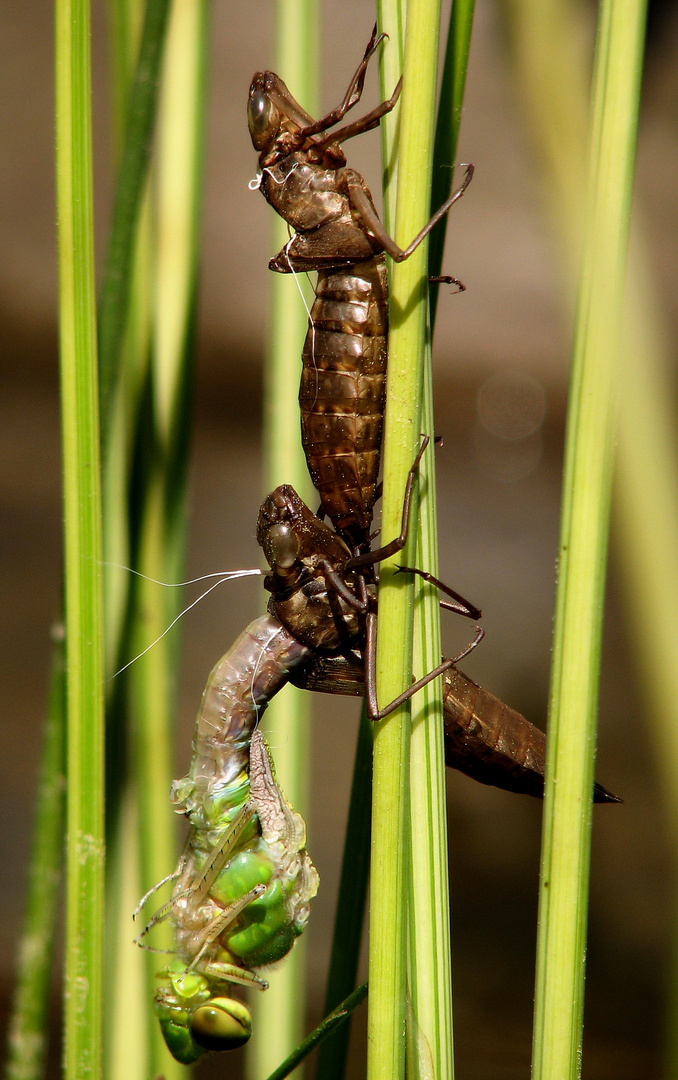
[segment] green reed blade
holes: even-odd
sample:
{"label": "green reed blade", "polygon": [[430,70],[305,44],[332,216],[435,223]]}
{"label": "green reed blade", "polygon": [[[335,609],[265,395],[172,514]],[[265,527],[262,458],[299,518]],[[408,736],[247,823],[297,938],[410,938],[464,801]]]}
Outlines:
{"label": "green reed blade", "polygon": [[611,397],[619,345],[645,13],[644,3],[605,0],[602,6],[595,55],[589,190],[584,250],[575,331],[565,467],[545,797],[532,1075],[538,1079],[555,1076],[580,1076],[595,724],[612,461]]}
{"label": "green reed blade", "polygon": [[89,7],[85,0],[56,0],[56,142],[59,275],[60,351],[64,488],[64,525],[67,681],[67,843],[64,1072],[68,1080],[100,1076],[101,1064],[103,891],[104,887],[103,660],[101,581],[101,508],[94,274],[94,230],[92,200],[89,21]]}
{"label": "green reed blade", "polygon": [[332,1036],[337,1030],[344,1026],[356,1008],[360,1005],[367,995],[368,985],[366,981],[358,987],[328,1015],[314,1031],[310,1033],[288,1058],[268,1076],[267,1080],[283,1080],[295,1070],[303,1060],[318,1044]]}
{"label": "green reed blade", "polygon": [[[165,30],[170,8],[170,0],[147,0],[144,24],[134,82],[128,97],[128,110],[111,221],[111,226],[99,306],[99,356],[101,400],[108,416],[108,402],[115,390],[119,376],[120,355],[127,318],[134,239],[150,157]],[[109,429],[102,429],[104,458],[109,436]]]}
{"label": "green reed blade", "polygon": [[17,979],[8,1027],[8,1049],[5,1073],[6,1080],[39,1080],[44,1075],[54,944],[63,857],[63,836],[65,793],[65,767],[64,750],[65,728],[65,678],[63,629],[60,625],[54,632],[49,698],[44,730],[24,919],[19,947]]}
{"label": "green reed blade", "polygon": [[[407,917],[406,888],[410,873],[409,828],[409,708],[402,708],[378,727],[375,735],[370,943],[370,1001],[368,1015],[368,1076],[402,1076],[405,1064],[405,948]],[[388,394],[385,420],[382,537],[398,535],[405,479],[420,443],[423,354],[427,335],[427,249],[424,243],[405,263],[394,266],[391,279]],[[434,123],[438,4],[412,3],[408,4],[403,93],[399,109],[395,240],[405,245],[428,219]],[[408,685],[411,675],[413,587],[402,579],[394,580],[392,565],[382,563],[379,589],[378,682],[380,700],[388,701]],[[422,957],[414,944],[410,966],[412,999],[424,1008],[426,1030],[421,1045],[429,1041],[448,1067],[452,1046],[449,1006],[439,1010],[439,977],[434,976],[434,993],[429,997],[418,977]],[[425,844],[433,833],[441,838],[431,816],[431,789],[419,800],[419,792],[413,792],[413,805],[424,808],[427,823]],[[397,8],[382,4],[380,27],[388,32],[392,43],[400,14]],[[393,143],[384,155],[393,174]],[[396,561],[407,560],[407,548]],[[449,978],[449,953],[445,978]],[[393,133],[394,117],[387,130]],[[439,803],[434,816],[438,823]]]}
{"label": "green reed blade", "polygon": [[[346,829],[339,890],[337,899],[332,947],[324,1010],[327,1016],[353,991],[356,984],[369,878],[372,780],[372,726],[363,703],[356,751],[351,793]],[[316,1070],[316,1080],[342,1080],[345,1072],[351,1026],[349,1021],[321,1043]]]}
{"label": "green reed blade", "polygon": [[[434,161],[430,210],[431,216],[449,196],[452,189],[468,64],[474,8],[474,0],[454,0],[450,15],[437,114],[434,148]],[[429,274],[433,277],[441,274],[448,220],[447,215],[432,232],[429,244]],[[430,320],[434,329],[440,286],[434,282],[430,287]]]}

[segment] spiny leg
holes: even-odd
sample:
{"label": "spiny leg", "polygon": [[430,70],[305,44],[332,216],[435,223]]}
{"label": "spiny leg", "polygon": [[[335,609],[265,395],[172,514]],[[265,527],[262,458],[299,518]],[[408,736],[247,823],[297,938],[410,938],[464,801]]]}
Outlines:
{"label": "spiny leg", "polygon": [[370,720],[375,721],[382,720],[421,689],[451,667],[458,663],[468,655],[480,642],[486,633],[482,627],[476,627],[476,634],[472,642],[454,658],[445,660],[439,665],[426,675],[412,683],[410,687],[395,698],[386,706],[382,709],[378,709],[376,683],[376,616],[368,616],[368,626],[371,618],[374,624],[372,633],[366,632],[365,675],[367,710]]}
{"label": "spiny leg", "polygon": [[402,76],[398,82],[391,97],[381,103],[363,117],[333,132],[328,133],[327,137],[315,144],[320,148],[328,144],[339,144],[377,127],[384,115],[388,114],[396,105],[402,89]]}
{"label": "spiny leg", "polygon": [[348,88],[340,105],[329,111],[325,116],[302,129],[300,135],[306,138],[312,135],[325,131],[342,119],[345,114],[358,103],[362,95],[366,73],[369,61],[387,35],[383,33],[377,36],[377,28],[375,24],[371,37],[361,61],[349,84]]}
{"label": "spiny leg", "polygon": [[[253,800],[248,800],[239,811],[221,840],[191,883],[179,893],[171,897],[154,915],[134,941],[137,945],[157,925],[166,919],[171,913],[178,900],[192,897],[199,903],[206,895],[227,861],[233,848],[256,812]],[[146,898],[167,882],[179,878],[183,872],[186,865],[190,841],[189,837],[176,871],[161,881],[148,892],[136,910],[140,909]]]}
{"label": "spiny leg", "polygon": [[264,893],[267,887],[265,884],[259,883],[237,900],[230,904],[213,919],[203,930],[198,937],[201,942],[200,949],[187,967],[187,972],[193,971],[199,963],[207,950],[227,927],[233,922],[245,907]]}
{"label": "spiny leg", "polygon": [[389,256],[399,263],[407,259],[459,198],[463,195],[473,176],[474,168],[473,164],[467,164],[465,178],[460,186],[443,204],[406,248],[401,249],[387,232],[361,187],[354,183],[349,183],[349,196],[353,207],[360,217],[367,231],[372,233]]}
{"label": "spiny leg", "polygon": [[415,567],[397,566],[396,573],[410,573],[418,575],[425,581],[432,583],[454,602],[440,601],[441,606],[456,613],[478,621],[482,616],[482,612],[454,590],[432,574]]}
{"label": "spiny leg", "polygon": [[[400,534],[397,538],[380,548],[355,556],[348,560],[343,568],[344,571],[366,566],[383,560],[401,550],[406,544],[409,527],[409,517],[414,483],[421,458],[430,440],[428,436],[423,436],[421,446],[409,472],[404,495]],[[475,620],[481,617],[481,611],[457,592],[434,576],[422,570],[403,566],[396,568],[396,572],[411,572],[419,575],[436,586],[457,604],[451,605],[443,601],[443,605],[456,613]],[[347,600],[337,583],[337,572],[330,577],[334,588]],[[354,603],[350,605],[360,610],[365,610],[365,606],[359,606]]]}
{"label": "spiny leg", "polygon": [[409,471],[404,494],[400,533],[398,537],[382,547],[353,557],[347,561],[343,569],[350,570],[380,562],[394,554],[405,546],[409,528],[409,518],[414,484],[421,459],[428,445],[430,440],[428,435],[423,435],[422,444]]}

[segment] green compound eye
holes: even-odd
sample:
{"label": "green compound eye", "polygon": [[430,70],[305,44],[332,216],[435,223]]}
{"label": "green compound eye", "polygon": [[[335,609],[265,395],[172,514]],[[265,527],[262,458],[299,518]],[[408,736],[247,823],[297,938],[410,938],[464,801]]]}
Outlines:
{"label": "green compound eye", "polygon": [[240,1002],[229,998],[213,998],[211,1001],[197,1008],[190,1018],[190,1030],[193,1038],[197,1044],[207,1050],[219,1051],[236,1049],[245,1044],[251,1036],[252,1026],[250,1013],[246,1006]]}

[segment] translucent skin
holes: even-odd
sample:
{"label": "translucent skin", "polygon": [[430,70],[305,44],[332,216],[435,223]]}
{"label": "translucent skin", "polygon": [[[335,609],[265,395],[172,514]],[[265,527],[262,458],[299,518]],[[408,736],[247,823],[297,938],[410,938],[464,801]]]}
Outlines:
{"label": "translucent skin", "polygon": [[267,984],[255,974],[258,969],[283,959],[307,924],[310,902],[318,888],[318,875],[305,849],[305,822],[290,806],[276,781],[267,747],[256,726],[268,700],[287,682],[292,668],[310,658],[309,650],[292,638],[270,614],[252,622],[210,673],[196,724],[190,773],[172,786],[172,802],[192,823],[188,841],[178,867],[172,900],[155,919],[170,918],[175,928],[175,959],[159,973],[154,1005],[169,1049],[180,1062],[188,1064],[209,1049],[232,1049],[246,1042],[252,1030],[247,1006],[231,996],[231,984],[255,985],[264,990]]}

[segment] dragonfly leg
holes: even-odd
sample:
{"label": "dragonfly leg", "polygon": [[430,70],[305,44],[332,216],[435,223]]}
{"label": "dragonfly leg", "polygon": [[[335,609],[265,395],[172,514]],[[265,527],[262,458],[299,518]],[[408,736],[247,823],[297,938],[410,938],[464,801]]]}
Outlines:
{"label": "dragonfly leg", "polygon": [[191,895],[198,900],[204,899],[230,857],[232,850],[256,813],[255,802],[250,798],[240,809],[222,838],[203,865],[200,871],[188,888],[177,896],[173,897],[173,902],[187,895]]}
{"label": "dragonfly leg", "polygon": [[265,892],[267,887],[265,884],[259,883],[237,900],[230,904],[217,915],[212,920],[201,932],[198,937],[200,948],[187,968],[187,972],[193,971],[198,965],[208,949],[218,938],[221,934],[237,917],[246,906]]}
{"label": "dragonfly leg", "polygon": [[[362,612],[367,611],[368,603],[366,597],[359,597],[346,585],[341,572],[337,570],[327,561],[323,560],[319,565],[327,582],[331,585],[334,590],[346,603],[350,607],[357,611]],[[360,580],[363,584],[365,579],[361,576]],[[353,563],[353,559],[349,561]]]}
{"label": "dragonfly leg", "polygon": [[398,82],[391,97],[377,106],[363,117],[327,135],[318,145],[321,147],[327,143],[338,144],[358,135],[373,129],[378,126],[382,117],[392,111],[399,98],[402,87],[402,76]]}
{"label": "dragonfly leg", "polygon": [[268,981],[259,977],[255,973],[231,964],[220,962],[211,962],[202,969],[204,974],[246,987],[253,987],[260,990],[267,990],[269,986]]}
{"label": "dragonfly leg", "polygon": [[[170,916],[177,902],[190,896],[198,902],[205,897],[227,861],[233,848],[256,812],[255,803],[249,799],[236,816],[221,841],[215,848],[195,878],[183,889],[171,897],[153,916],[144,928],[134,939],[134,944],[141,944],[143,938],[157,925]],[[190,840],[183,851],[176,870],[151,889],[142,900],[135,912],[139,911],[148,897],[165,883],[180,879],[186,867],[186,855]]]}
{"label": "dragonfly leg", "polygon": [[461,661],[479,644],[485,634],[485,630],[481,627],[476,627],[476,634],[472,642],[454,658],[445,660],[425,676],[413,682],[411,686],[391,701],[388,705],[381,709],[378,709],[376,687],[376,618],[372,617],[375,623],[375,629],[371,640],[366,639],[365,664],[366,699],[368,716],[373,721],[382,720],[421,689],[441,674]]}
{"label": "dragonfly leg", "polygon": [[364,190],[354,181],[348,181],[349,196],[352,206],[363,222],[366,232],[371,232],[389,256],[399,263],[407,259],[458,199],[463,195],[473,176],[474,168],[473,164],[467,164],[465,178],[460,186],[443,204],[406,248],[401,249],[386,231]]}
{"label": "dragonfly leg", "polygon": [[[188,840],[181,855],[176,869],[171,874],[167,875],[146,892],[132,913],[132,919],[135,920],[137,915],[140,913],[149,898],[166,884],[176,880],[182,875],[185,866],[188,848]],[[138,936],[140,937],[144,936],[149,928],[149,926]]]}
{"label": "dragonfly leg", "polygon": [[409,519],[413,488],[420,461],[430,441],[429,436],[425,435],[422,438],[422,444],[409,471],[404,494],[400,535],[383,547],[353,557],[346,562],[343,569],[349,570],[379,562],[401,550],[406,544],[409,527]]}
{"label": "dragonfly leg", "polygon": [[441,284],[456,285],[458,294],[466,290],[466,287],[462,281],[450,275],[438,275],[434,276],[429,276],[429,284]]}
{"label": "dragonfly leg", "polygon": [[[408,475],[404,498],[400,533],[397,538],[380,548],[357,555],[347,561],[343,568],[344,571],[368,565],[382,560],[394,554],[405,546],[408,533],[410,508],[414,483],[421,458],[430,440],[428,436],[423,436],[422,443]],[[456,613],[475,620],[479,619],[482,613],[479,609],[450,587],[429,573],[416,568],[401,566],[396,568],[396,572],[411,572],[419,575],[425,580],[434,584],[456,603],[450,604],[443,601],[442,605]]]}
{"label": "dragonfly leg", "polygon": [[[305,139],[315,134],[325,131],[341,120],[346,113],[357,104],[362,95],[367,69],[371,58],[377,50],[382,41],[388,36],[384,33],[377,35],[377,29],[376,24],[361,61],[349,84],[348,88],[340,105],[331,110],[320,119],[302,128],[299,134]],[[333,134],[328,141],[336,141]]]}
{"label": "dragonfly leg", "polygon": [[481,618],[482,612],[463,597],[440,580],[429,573],[414,567],[398,566],[395,572],[405,572],[419,575],[424,580],[433,584],[444,593],[451,598],[452,602],[441,601],[441,606],[456,613],[472,619],[477,620]]}

